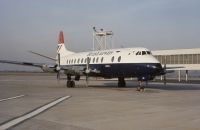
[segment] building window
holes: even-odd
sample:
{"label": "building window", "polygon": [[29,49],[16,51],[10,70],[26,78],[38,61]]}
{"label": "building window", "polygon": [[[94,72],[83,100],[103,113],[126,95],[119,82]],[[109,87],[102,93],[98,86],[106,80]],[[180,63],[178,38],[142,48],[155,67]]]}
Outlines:
{"label": "building window", "polygon": [[111,59],[111,62],[114,62],[114,55]]}
{"label": "building window", "polygon": [[193,54],[193,64],[197,64],[198,62],[198,56],[197,58],[198,55],[197,54]]}
{"label": "building window", "polygon": [[197,54],[197,64],[200,64],[200,54]]}
{"label": "building window", "polygon": [[121,60],[121,56],[118,57],[118,62],[122,61]]}

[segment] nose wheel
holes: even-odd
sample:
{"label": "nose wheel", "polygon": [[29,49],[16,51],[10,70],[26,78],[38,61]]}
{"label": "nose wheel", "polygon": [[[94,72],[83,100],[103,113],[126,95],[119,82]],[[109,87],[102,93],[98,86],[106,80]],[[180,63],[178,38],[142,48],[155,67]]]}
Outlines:
{"label": "nose wheel", "polygon": [[[142,85],[142,81],[139,81],[139,84],[136,90],[140,92],[144,92],[145,86]],[[146,87],[148,85],[148,81],[146,81]]]}

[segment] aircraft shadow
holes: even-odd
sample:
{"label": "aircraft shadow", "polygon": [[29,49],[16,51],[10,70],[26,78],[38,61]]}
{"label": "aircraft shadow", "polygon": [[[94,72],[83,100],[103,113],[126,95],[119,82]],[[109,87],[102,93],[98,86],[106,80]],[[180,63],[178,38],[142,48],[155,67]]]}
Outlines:
{"label": "aircraft shadow", "polygon": [[[152,89],[167,90],[181,91],[182,90],[200,90],[200,84],[190,84],[174,83],[168,83],[165,85],[162,83],[149,82],[147,87],[145,88],[148,89]],[[108,83],[104,83],[104,85],[92,85],[89,87],[104,88],[134,88],[136,89],[138,85],[138,83],[136,82],[127,82],[126,87],[118,87],[116,82],[110,82]]]}

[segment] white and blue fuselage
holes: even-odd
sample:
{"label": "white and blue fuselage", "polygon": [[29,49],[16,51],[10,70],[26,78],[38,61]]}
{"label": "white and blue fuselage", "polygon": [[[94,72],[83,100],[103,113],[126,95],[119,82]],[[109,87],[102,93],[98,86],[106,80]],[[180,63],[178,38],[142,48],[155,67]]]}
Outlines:
{"label": "white and blue fuselage", "polygon": [[[139,81],[140,80],[151,80],[157,75],[161,75],[162,70],[163,70],[161,65],[159,61],[154,57],[148,49],[144,48],[125,48],[121,49],[114,49],[95,51],[77,53],[69,52],[68,50],[66,54],[61,54],[60,57],[60,66],[64,69],[66,74],[69,75],[83,75],[87,74],[85,73],[87,68],[89,69],[89,73],[87,73],[91,76],[100,76],[105,78],[126,77],[137,77]],[[65,44],[60,44],[63,45]]]}

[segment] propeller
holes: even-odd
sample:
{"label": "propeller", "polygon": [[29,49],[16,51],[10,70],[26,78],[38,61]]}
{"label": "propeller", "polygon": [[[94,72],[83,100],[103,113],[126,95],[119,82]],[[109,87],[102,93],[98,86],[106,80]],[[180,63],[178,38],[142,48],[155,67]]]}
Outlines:
{"label": "propeller", "polygon": [[165,56],[164,65],[164,69],[163,67],[164,75],[164,85],[166,85],[166,75],[167,71],[166,64],[166,58]]}
{"label": "propeller", "polygon": [[164,85],[166,85],[166,62],[164,65]]}
{"label": "propeller", "polygon": [[61,80],[60,79],[60,53],[58,53],[58,63],[56,67],[57,75],[57,81]]}
{"label": "propeller", "polygon": [[88,88],[88,82],[89,84],[88,78],[89,80],[89,75],[88,74],[90,73],[89,64],[90,60],[88,56],[87,58],[86,71],[85,70],[86,76],[86,85]]}

